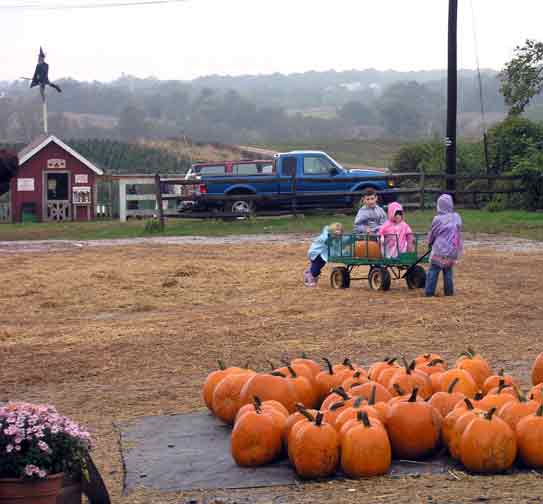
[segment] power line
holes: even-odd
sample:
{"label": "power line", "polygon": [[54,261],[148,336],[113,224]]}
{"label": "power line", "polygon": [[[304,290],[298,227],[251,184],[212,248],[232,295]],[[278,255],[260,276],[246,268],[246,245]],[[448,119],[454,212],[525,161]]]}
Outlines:
{"label": "power line", "polygon": [[67,4],[47,5],[34,4],[14,5],[0,5],[0,10],[31,10],[35,11],[42,10],[63,10],[86,9],[108,8],[119,7],[129,7],[140,6],[159,5],[180,3],[184,3],[191,0],[130,0],[125,2],[117,1],[112,1],[105,3],[95,4],[97,3],[83,3],[71,5]]}

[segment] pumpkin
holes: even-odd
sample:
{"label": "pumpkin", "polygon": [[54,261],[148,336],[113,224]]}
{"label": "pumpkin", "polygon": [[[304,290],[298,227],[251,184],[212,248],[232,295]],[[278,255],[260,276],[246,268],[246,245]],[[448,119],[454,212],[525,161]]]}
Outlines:
{"label": "pumpkin", "polygon": [[[297,366],[298,364],[302,364],[309,368],[311,372],[314,380],[317,375],[322,371],[319,364],[313,360],[308,358],[306,354],[302,352],[301,357],[292,360],[290,365]],[[296,367],[293,368],[296,369]]]}
{"label": "pumpkin", "polygon": [[460,444],[463,433],[472,420],[477,416],[485,415],[485,411],[476,408],[476,409],[464,411],[457,419],[451,431],[447,446],[451,457],[456,460],[460,460]]}
{"label": "pumpkin", "polygon": [[335,429],[330,425],[323,421],[323,414],[319,412],[316,417],[314,422],[299,422],[292,431],[289,440],[289,454],[290,460],[300,478],[318,478],[330,476],[335,473],[339,459],[339,448],[338,435]]}
{"label": "pumpkin", "polygon": [[276,459],[280,454],[282,450],[282,430],[270,412],[263,411],[256,402],[253,407],[253,411],[248,411],[238,419],[233,428],[231,438],[231,453],[234,460],[240,466],[254,467],[266,464]]}
{"label": "pumpkin", "polygon": [[212,409],[216,417],[228,424],[233,424],[235,418],[242,405],[240,395],[241,390],[250,377],[256,373],[253,371],[248,371],[244,373],[236,373],[225,376],[216,386],[213,393],[212,405]]}
{"label": "pumpkin", "polygon": [[[387,402],[387,406],[389,407],[397,402],[406,401],[410,400],[413,392],[406,393],[398,384],[394,384],[394,388],[397,395],[393,397]],[[417,393],[416,401],[425,401]]]}
{"label": "pumpkin", "polygon": [[290,368],[294,371],[295,375],[303,376],[308,380],[312,387],[316,386],[315,385],[315,378],[312,372],[308,366],[304,364],[293,364],[286,361],[283,361],[284,366],[273,370],[276,372],[278,372],[288,377],[291,373]]}
{"label": "pumpkin", "polygon": [[286,418],[289,416],[289,412],[282,404],[274,400],[270,400],[262,401],[258,396],[254,396],[252,402],[241,407],[236,415],[234,423],[235,423],[246,413],[254,410],[254,404],[258,405],[261,410],[265,412],[275,411],[281,414]]}
{"label": "pumpkin", "polygon": [[341,387],[345,390],[347,390],[351,388],[354,384],[360,385],[365,383],[369,381],[367,377],[365,376],[361,370],[357,370],[353,375],[342,382]]}
{"label": "pumpkin", "polygon": [[381,250],[380,245],[378,241],[370,240],[356,240],[355,245],[355,257],[361,258],[376,259],[381,258]]}
{"label": "pumpkin", "polygon": [[519,421],[516,429],[519,453],[521,459],[527,467],[539,469],[543,467],[543,403],[533,415],[526,416]]}
{"label": "pumpkin", "polygon": [[512,401],[505,404],[498,410],[497,415],[503,420],[507,422],[513,431],[516,431],[516,427],[519,421],[523,418],[536,412],[540,404],[540,403],[534,400],[527,400],[523,393],[518,392],[518,401]]}
{"label": "pumpkin", "polygon": [[462,369],[470,373],[478,387],[478,388],[482,388],[486,379],[492,375],[492,371],[489,363],[472,349],[473,348],[468,347],[467,351],[462,353],[456,364],[458,369]]}
{"label": "pumpkin", "polygon": [[397,357],[391,358],[385,358],[385,360],[377,362],[371,365],[368,371],[368,378],[373,381],[378,381],[379,379],[380,373],[384,370],[389,368],[396,369],[399,367],[396,363]]}
{"label": "pumpkin", "polygon": [[354,402],[353,405],[343,410],[335,419],[334,426],[338,432],[340,431],[344,424],[345,424],[349,421],[357,418],[357,414],[361,411],[363,411],[368,415],[379,420],[381,424],[384,424],[384,419],[379,411],[372,406],[368,405],[368,403],[362,397],[358,397]]}
{"label": "pumpkin", "polygon": [[403,369],[399,365],[395,364],[393,366],[389,366],[381,370],[378,375],[376,381],[385,387],[387,387],[392,378],[396,373]]}
{"label": "pumpkin", "polygon": [[341,387],[333,389],[331,395],[330,393],[322,403],[320,409],[322,411],[329,409],[331,405],[340,401],[343,401],[351,405],[353,401],[350,399],[354,399]]}
{"label": "pumpkin", "polygon": [[296,412],[288,416],[285,424],[285,428],[283,432],[283,442],[285,446],[287,446],[289,437],[292,430],[297,423],[307,421],[314,421],[315,417],[318,412],[319,411],[311,409],[307,409],[300,403],[296,404],[297,410]]}
{"label": "pumpkin", "polygon": [[361,396],[369,400],[373,392],[375,386],[376,402],[387,402],[393,397],[391,393],[382,385],[375,382],[369,381],[361,385],[356,385],[352,387],[349,391],[350,395],[354,397]]}
{"label": "pumpkin", "polygon": [[340,414],[346,410],[351,408],[352,403],[349,403],[344,401],[340,401],[333,404],[326,410],[321,412],[324,418],[324,421],[335,428],[336,420]]}
{"label": "pumpkin", "polygon": [[346,371],[352,375],[353,374],[358,370],[365,371],[361,368],[353,365],[352,361],[348,358],[345,358],[341,364],[337,364],[333,366],[333,369],[335,373],[340,373],[338,372]]}
{"label": "pumpkin", "polygon": [[328,358],[322,358],[325,362],[327,367],[327,371],[320,371],[315,380],[320,402],[329,394],[331,390],[339,386],[345,378],[343,373],[335,373],[332,365]]}
{"label": "pumpkin", "polygon": [[[499,388],[497,390],[493,389],[491,392],[481,399],[478,403],[478,408],[488,411],[493,408],[497,408],[495,409],[498,410],[505,404],[513,401],[518,402],[516,395],[512,395],[508,393],[504,392],[505,386],[505,381],[501,379]],[[513,392],[514,394],[514,389],[510,388]]]}
{"label": "pumpkin", "polygon": [[463,393],[466,397],[473,398],[478,391],[478,386],[470,373],[462,369],[454,368],[444,372],[444,373],[440,375],[439,386],[439,390],[443,391],[447,391],[451,383],[458,378],[458,382],[455,386],[455,392]]}
{"label": "pumpkin", "polygon": [[543,383],[543,352],[539,354],[534,362],[531,373],[532,383],[534,386]]}
{"label": "pumpkin", "polygon": [[510,375],[504,375],[504,369],[500,369],[497,375],[493,375],[486,379],[483,385],[482,390],[485,395],[489,393],[493,389],[499,386],[501,380],[503,380],[508,387],[513,385],[518,386],[514,378]]}
{"label": "pumpkin", "polygon": [[430,398],[429,402],[441,415],[444,418],[453,410],[456,405],[465,398],[465,394],[453,391],[458,382],[458,378],[455,378],[451,383],[448,388],[447,392],[437,392]]}
{"label": "pumpkin", "polygon": [[[295,389],[298,402],[302,403],[307,408],[314,408],[318,405],[320,397],[317,391],[313,386],[309,378],[298,374],[290,364],[287,368],[290,375],[286,377],[293,383]],[[304,366],[306,370],[309,368]],[[301,364],[297,367],[300,368]]]}
{"label": "pumpkin", "polygon": [[434,361],[434,365],[440,364],[446,370],[447,365],[440,355],[433,353],[426,353],[421,355],[420,355],[415,358],[415,363],[416,367],[428,365]]}
{"label": "pumpkin", "polygon": [[366,412],[360,411],[358,425],[351,427],[345,434],[342,440],[341,449],[341,469],[349,476],[355,478],[375,476],[386,474],[390,468],[392,456],[390,442],[386,431],[381,424],[377,423],[368,416]]}
{"label": "pumpkin", "polygon": [[255,374],[246,382],[241,391],[240,396],[242,404],[249,404],[256,395],[262,400],[276,400],[285,406],[289,413],[295,412],[295,405],[297,401],[297,393],[293,383],[289,380],[282,376],[275,376],[271,374]]}
{"label": "pumpkin", "polygon": [[449,446],[455,424],[459,417],[463,415],[466,410],[471,411],[475,409],[473,404],[471,400],[465,398],[464,401],[466,408],[455,407],[444,419],[442,425],[441,434],[441,438],[445,446]]}
{"label": "pumpkin", "polygon": [[396,393],[394,385],[397,385],[407,393],[411,393],[417,387],[419,396],[426,400],[432,395],[432,388],[430,380],[427,375],[415,369],[415,364],[414,360],[410,365],[404,358],[404,368],[399,369],[392,377],[386,386],[391,393]]}
{"label": "pumpkin", "polygon": [[414,389],[410,399],[406,401],[400,401],[390,405],[386,418],[386,423],[394,455],[398,458],[418,459],[433,453],[438,445],[442,420],[440,415],[429,403],[416,401],[418,389]]}
{"label": "pumpkin", "polygon": [[430,362],[416,365],[416,369],[428,375],[429,376],[436,373],[441,373],[447,370],[446,362],[441,359],[435,359]]}
{"label": "pumpkin", "polygon": [[218,361],[219,369],[212,372],[207,376],[203,386],[202,396],[207,407],[212,411],[213,392],[215,388],[222,379],[229,374],[240,373],[247,371],[248,370],[236,367],[232,367],[226,368],[223,362],[220,360]]}
{"label": "pumpkin", "polygon": [[463,432],[460,444],[460,459],[463,465],[470,471],[481,473],[491,473],[502,472],[512,467],[517,454],[517,443],[515,434],[507,423],[493,413],[497,410],[493,409],[481,416],[476,416],[469,424]]}
{"label": "pumpkin", "polygon": [[444,372],[442,371],[438,371],[434,373],[429,375],[430,380],[432,388],[432,392],[435,393],[441,391],[442,391],[441,386],[441,380],[443,376]]}
{"label": "pumpkin", "polygon": [[540,383],[540,384],[533,386],[530,391],[529,395],[530,399],[532,399],[538,402],[543,403],[543,383]]}

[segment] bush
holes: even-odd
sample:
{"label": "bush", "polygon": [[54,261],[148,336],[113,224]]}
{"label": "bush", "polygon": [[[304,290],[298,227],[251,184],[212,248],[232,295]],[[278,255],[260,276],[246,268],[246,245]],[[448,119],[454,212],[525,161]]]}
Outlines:
{"label": "bush", "polygon": [[148,219],[145,223],[144,229],[144,233],[149,234],[156,234],[162,232],[162,229],[160,224],[160,220],[156,218]]}

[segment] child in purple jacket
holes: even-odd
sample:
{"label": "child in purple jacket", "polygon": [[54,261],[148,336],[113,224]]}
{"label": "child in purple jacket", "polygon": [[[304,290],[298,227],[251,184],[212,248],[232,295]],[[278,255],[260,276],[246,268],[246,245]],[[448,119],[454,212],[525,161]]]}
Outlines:
{"label": "child in purple jacket", "polygon": [[462,223],[461,217],[454,210],[454,204],[451,196],[447,194],[442,194],[437,201],[437,214],[433,219],[430,231],[428,235],[428,242],[432,249],[430,260],[431,265],[427,275],[426,281],[425,292],[426,296],[433,296],[435,293],[439,272],[442,271],[444,279],[444,292],[446,296],[452,296],[454,293],[453,276],[453,267],[459,258],[463,250],[463,246],[461,233]]}

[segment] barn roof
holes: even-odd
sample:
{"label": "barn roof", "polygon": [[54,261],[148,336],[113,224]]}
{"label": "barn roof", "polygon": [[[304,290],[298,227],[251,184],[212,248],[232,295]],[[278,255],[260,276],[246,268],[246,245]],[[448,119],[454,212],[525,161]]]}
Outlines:
{"label": "barn roof", "polygon": [[99,175],[103,175],[103,170],[99,168],[80,154],[78,153],[57,137],[53,135],[41,135],[34,140],[18,153],[19,161],[19,165],[22,166],[27,161],[52,142],[54,143],[80,161],[80,162]]}

